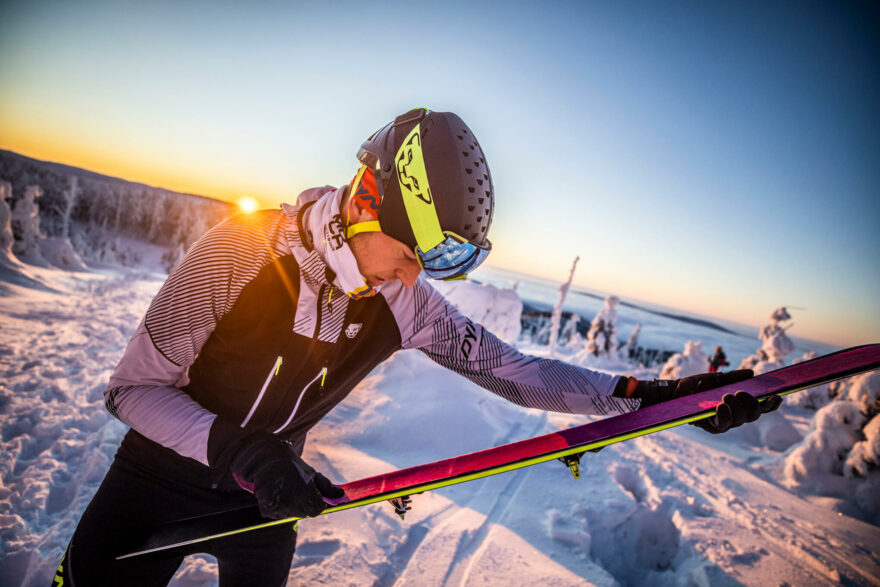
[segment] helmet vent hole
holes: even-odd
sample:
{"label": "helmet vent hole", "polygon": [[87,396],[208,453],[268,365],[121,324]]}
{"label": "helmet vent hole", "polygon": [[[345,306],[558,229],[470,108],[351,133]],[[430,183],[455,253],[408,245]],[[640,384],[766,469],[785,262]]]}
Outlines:
{"label": "helmet vent hole", "polygon": [[479,167],[480,163],[476,161],[474,161],[474,165],[475,167]]}
{"label": "helmet vent hole", "polygon": [[468,168],[465,169],[465,170],[468,175],[472,174],[472,169]]}
{"label": "helmet vent hole", "polygon": [[475,206],[471,205],[467,207],[469,212],[473,212],[475,210]]}
{"label": "helmet vent hole", "polygon": [[472,228],[472,224],[465,224],[464,227],[465,230],[468,230]]}
{"label": "helmet vent hole", "polygon": [[475,192],[475,188],[473,187],[468,187],[468,191],[471,193],[473,193]]}
{"label": "helmet vent hole", "polygon": [[481,197],[477,199],[479,204],[483,204],[485,199]]}
{"label": "helmet vent hole", "polygon": [[459,140],[464,140],[464,137],[463,136],[459,134],[460,135],[456,135]]}
{"label": "helmet vent hole", "polygon": [[476,218],[477,222],[481,222],[483,218],[483,216],[479,216]]}
{"label": "helmet vent hole", "polygon": [[467,156],[468,154],[468,152],[466,151],[462,151],[462,155]]}
{"label": "helmet vent hole", "polygon": [[487,197],[491,197],[491,193],[490,190],[486,190],[485,192]]}
{"label": "helmet vent hole", "polygon": [[483,180],[481,179],[477,179],[477,181],[478,185],[482,186],[483,184]]}

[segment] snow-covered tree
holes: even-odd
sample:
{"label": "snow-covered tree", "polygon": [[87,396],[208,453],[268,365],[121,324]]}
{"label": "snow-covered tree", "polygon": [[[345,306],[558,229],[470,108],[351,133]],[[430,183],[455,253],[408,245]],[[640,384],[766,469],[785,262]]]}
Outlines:
{"label": "snow-covered tree", "polygon": [[12,193],[11,183],[4,181],[0,181],[0,256],[7,257],[12,256],[12,247],[14,242],[14,238],[11,226],[11,211],[8,204],[8,200],[11,199]]}
{"label": "snow-covered tree", "polygon": [[702,350],[702,342],[686,341],[683,353],[677,353],[671,356],[664,365],[661,370],[660,379],[676,379],[707,372],[709,367],[709,363],[708,359]]}
{"label": "snow-covered tree", "polygon": [[633,358],[635,354],[638,347],[638,339],[640,332],[641,327],[641,323],[636,323],[629,337],[625,346],[625,355],[629,358]]}
{"label": "snow-covered tree", "polygon": [[33,185],[27,187],[23,196],[16,203],[12,211],[11,222],[13,231],[17,238],[13,246],[13,253],[21,260],[31,264],[44,267],[49,265],[42,255],[40,249],[40,243],[42,236],[40,229],[39,207],[36,200],[42,193],[41,187]]}
{"label": "snow-covered tree", "polygon": [[581,318],[577,313],[572,313],[570,318],[565,323],[560,334],[560,340],[562,345],[569,349],[579,349],[583,347],[583,339],[578,332],[577,327]]}
{"label": "snow-covered tree", "polygon": [[758,337],[762,344],[756,353],[745,358],[738,368],[754,370],[756,375],[771,371],[785,366],[786,357],[794,351],[794,344],[785,332],[792,326],[783,326],[779,323],[792,319],[785,307],[779,307],[771,313],[769,323],[762,327]]}
{"label": "snow-covered tree", "polygon": [[880,371],[871,371],[843,381],[843,391],[838,398],[818,410],[803,441],[786,454],[782,464],[784,479],[787,485],[851,502],[861,510],[869,521],[880,522]]}
{"label": "snow-covered tree", "polygon": [[617,296],[606,296],[604,306],[596,315],[587,334],[587,340],[585,346],[585,351],[597,357],[607,357],[614,360],[618,358],[617,352],[618,342],[618,334],[616,326],[617,315],[616,306],[621,302]]}
{"label": "snow-covered tree", "polygon": [[557,302],[552,311],[549,338],[549,357],[554,357],[556,349],[562,314],[564,303],[571,285],[576,267],[580,256],[576,256],[572,264],[568,280],[559,287],[559,297]]}

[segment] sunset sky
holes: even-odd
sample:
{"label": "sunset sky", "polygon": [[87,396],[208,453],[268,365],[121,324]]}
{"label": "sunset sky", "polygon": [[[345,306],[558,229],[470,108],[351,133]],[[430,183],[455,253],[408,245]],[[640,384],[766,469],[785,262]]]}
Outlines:
{"label": "sunset sky", "polygon": [[272,208],[310,186],[348,182],[356,169],[355,151],[364,137],[414,105],[456,112],[472,127],[488,156],[497,195],[490,264],[564,281],[574,256],[581,256],[575,282],[585,287],[753,325],[761,325],[777,305],[797,306],[793,335],[846,345],[880,341],[880,29],[871,5],[848,2],[444,2],[428,9],[417,2],[24,2],[0,2],[0,148],[153,185],[237,201],[245,194]]}

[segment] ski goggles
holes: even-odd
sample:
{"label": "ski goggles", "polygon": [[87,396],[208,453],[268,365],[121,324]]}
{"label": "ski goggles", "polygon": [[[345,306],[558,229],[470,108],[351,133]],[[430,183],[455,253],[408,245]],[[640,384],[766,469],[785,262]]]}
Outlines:
{"label": "ski goggles", "polygon": [[428,278],[440,280],[451,280],[464,278],[484,261],[491,251],[491,243],[487,242],[488,247],[482,248],[451,232],[445,232],[443,241],[423,253],[418,244],[414,250],[416,256],[425,274]]}

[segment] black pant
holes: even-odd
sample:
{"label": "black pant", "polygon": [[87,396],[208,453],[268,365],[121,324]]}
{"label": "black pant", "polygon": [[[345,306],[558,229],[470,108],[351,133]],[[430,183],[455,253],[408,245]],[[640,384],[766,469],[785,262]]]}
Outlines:
{"label": "black pant", "polygon": [[186,458],[149,440],[132,430],[126,435],[106,476],[93,499],[85,511],[69,544],[54,584],[62,577],[64,586],[87,587],[98,585],[155,586],[168,584],[186,555],[202,551],[218,558],[220,585],[284,586],[289,572],[297,535],[292,526],[287,524],[162,552],[116,561],[115,556],[130,550],[142,540],[151,529],[164,522],[207,514],[255,504],[253,495],[239,488],[230,477],[224,477],[217,489],[211,489],[213,471],[191,459]]}

